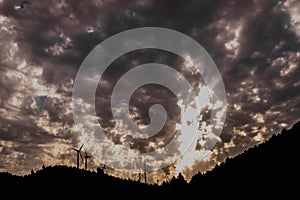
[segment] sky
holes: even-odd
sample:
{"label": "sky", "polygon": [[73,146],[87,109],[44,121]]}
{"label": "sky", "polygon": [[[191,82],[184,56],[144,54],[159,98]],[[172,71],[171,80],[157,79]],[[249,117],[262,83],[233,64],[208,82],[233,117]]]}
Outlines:
{"label": "sky", "polygon": [[[78,148],[84,143],[83,151],[87,151],[93,157],[88,160],[88,168],[94,170],[117,152],[105,152],[109,146],[131,144],[131,149],[142,151],[150,151],[152,146],[166,143],[179,133],[174,145],[167,150],[181,154],[180,158],[173,163],[160,169],[148,173],[148,182],[161,182],[181,173],[188,182],[194,174],[210,171],[217,165],[267,140],[274,134],[280,133],[283,128],[289,128],[300,119],[300,2],[296,0],[249,0],[245,1],[231,0],[190,0],[186,1],[174,0],[101,0],[81,1],[67,0],[31,1],[22,8],[17,0],[0,0],[0,7],[0,122],[0,170],[22,175],[39,169],[44,165],[76,165],[76,152],[70,148]],[[102,142],[95,133],[88,133],[75,126],[73,118],[72,95],[77,72],[86,56],[99,44],[110,37],[123,31],[142,27],[162,27],[178,31],[189,36],[203,46],[218,68],[223,80],[226,93],[226,116],[221,135],[210,137],[211,125],[208,121],[211,113],[209,103],[202,108],[199,123],[199,130],[207,140],[197,139],[185,153],[181,150],[180,142],[184,142],[185,129],[178,133],[177,125],[181,123],[182,109],[173,93],[165,88],[155,84],[143,86],[134,92],[130,100],[130,117],[141,127],[149,124],[149,109],[151,105],[158,103],[164,106],[168,114],[166,123],[156,136],[146,141],[138,139],[123,131],[116,124],[110,107],[111,97],[114,87],[123,74],[138,65],[152,62],[171,66],[185,76],[199,91],[199,95],[205,94],[204,82],[197,73],[193,75],[185,61],[172,53],[160,50],[147,49],[134,51],[121,56],[110,65],[103,75],[97,88],[95,106],[98,121],[108,137]],[[137,179],[139,174],[120,171],[107,167],[106,173],[119,177]],[[137,158],[115,159],[122,166],[128,165]],[[212,141],[216,143],[212,149],[200,148]],[[107,143],[99,149],[97,142]],[[137,166],[139,170],[145,168]]]}

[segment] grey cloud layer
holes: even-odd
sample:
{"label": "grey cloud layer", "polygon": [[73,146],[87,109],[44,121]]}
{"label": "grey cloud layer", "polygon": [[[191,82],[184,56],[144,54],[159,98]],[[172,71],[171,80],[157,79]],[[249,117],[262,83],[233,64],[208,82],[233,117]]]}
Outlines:
{"label": "grey cloud layer", "polygon": [[[284,128],[289,127],[299,119],[300,107],[300,79],[300,59],[299,24],[293,18],[300,15],[294,7],[299,7],[295,0],[275,1],[270,0],[256,1],[229,1],[223,0],[201,1],[192,0],[188,1],[171,0],[159,1],[144,0],[134,1],[54,1],[32,1],[32,5],[23,10],[15,10],[13,1],[4,0],[0,5],[1,18],[0,91],[1,96],[0,107],[1,130],[0,139],[1,169],[25,174],[29,168],[39,168],[44,161],[41,155],[49,155],[54,163],[67,163],[73,152],[67,150],[71,146],[79,146],[82,141],[74,133],[70,104],[74,80],[78,69],[85,56],[99,43],[112,35],[131,28],[147,26],[156,26],[174,29],[191,36],[205,48],[216,63],[222,75],[227,93],[228,106],[226,124],[221,137],[222,141],[215,146],[219,153],[211,163],[195,163],[192,169],[185,169],[185,176],[188,180],[197,171],[204,172],[216,163],[240,153],[245,149],[263,141]],[[123,73],[137,65],[149,62],[157,62],[170,65],[180,70],[182,61],[171,54],[146,50],[125,55],[112,64],[102,79],[103,83],[99,85],[96,104],[97,113],[101,124],[105,129],[110,130],[114,127],[109,101],[113,86]],[[178,109],[173,101],[163,102],[173,96],[160,87],[155,94],[150,94],[156,86],[148,86],[136,92],[132,100],[132,113],[140,124],[149,124],[148,107],[155,102],[160,102],[166,105],[170,119],[178,122]],[[32,97],[42,92],[31,80],[37,79],[40,86],[44,86],[49,95],[44,108],[45,112],[41,117],[32,110]],[[27,168],[12,168],[15,162]],[[119,136],[112,136],[114,142],[119,143]],[[35,162],[29,163],[29,156],[35,157]],[[172,131],[172,121],[165,128]],[[71,131],[62,131],[65,127]],[[61,161],[55,158],[61,156]],[[26,63],[22,68],[24,59]],[[188,78],[193,82],[192,77]]]}

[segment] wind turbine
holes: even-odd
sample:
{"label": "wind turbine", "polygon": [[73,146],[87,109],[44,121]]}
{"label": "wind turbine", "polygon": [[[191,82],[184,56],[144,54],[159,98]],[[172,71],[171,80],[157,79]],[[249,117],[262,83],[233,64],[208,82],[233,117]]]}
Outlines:
{"label": "wind turbine", "polygon": [[140,183],[142,180],[142,176],[144,178],[144,183],[147,183],[147,174],[146,167],[146,163],[144,163],[144,172],[143,176],[141,172],[141,168],[139,165],[139,169],[138,180]]}
{"label": "wind turbine", "polygon": [[81,155],[81,150],[83,146],[83,143],[79,149],[71,148],[72,149],[77,152],[77,168],[79,168],[79,154],[80,156],[83,161],[82,153]]}
{"label": "wind turbine", "polygon": [[86,150],[84,153],[86,154],[84,155],[85,161],[85,170],[87,170],[87,160],[90,158],[92,158],[92,156],[87,154]]}
{"label": "wind turbine", "polygon": [[138,181],[139,182],[141,182],[142,176],[140,168],[139,168]]}

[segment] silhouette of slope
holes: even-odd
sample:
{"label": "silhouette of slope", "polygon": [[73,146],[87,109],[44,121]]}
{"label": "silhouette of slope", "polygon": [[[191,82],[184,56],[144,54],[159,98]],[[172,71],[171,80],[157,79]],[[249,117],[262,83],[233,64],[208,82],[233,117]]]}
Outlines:
{"label": "silhouette of slope", "polygon": [[300,176],[300,165],[298,161],[299,157],[300,137],[300,122],[298,122],[289,130],[283,130],[281,134],[272,136],[268,141],[254,148],[252,148],[235,158],[229,159],[224,163],[214,168],[214,170],[202,176],[198,175],[194,176],[190,184],[194,186],[199,185],[209,190],[209,185],[215,184],[219,190],[225,192],[237,190],[245,194],[248,199],[251,194],[256,193],[256,198],[260,196],[261,193],[269,195],[284,194],[285,196],[294,194],[298,194],[298,183]]}
{"label": "silhouette of slope", "polygon": [[168,183],[165,183],[161,186],[144,184],[133,181],[120,179],[106,175],[100,170],[97,172],[87,171],[66,166],[59,166],[47,167],[34,173],[23,176],[16,176],[9,173],[0,173],[0,193],[2,194],[8,191],[9,188],[14,188],[19,191],[23,192],[10,193],[10,195],[20,195],[28,197],[35,196],[37,191],[55,197],[80,197],[109,195],[112,199],[121,195],[124,198],[128,198],[159,197],[156,195],[175,195],[183,194],[205,196],[210,195],[213,197],[232,198],[237,197],[237,193],[241,193],[247,198],[251,197],[256,198],[264,196],[269,196],[285,195],[285,197],[296,195],[299,196],[297,189],[299,186],[298,182],[300,173],[299,172],[300,167],[298,162],[297,162],[300,144],[300,121],[289,130],[283,130],[280,135],[275,135],[268,141],[254,148],[252,148],[240,155],[227,161],[206,174],[198,174],[193,177],[190,183],[186,183],[182,176],[175,178]]}
{"label": "silhouette of slope", "polygon": [[[7,191],[12,188],[22,191],[22,195],[25,195],[29,197],[32,195],[36,196],[36,192],[41,192],[50,195],[64,195],[78,197],[86,197],[85,190],[89,194],[109,195],[112,197],[117,197],[121,194],[128,194],[128,192],[138,194],[141,192],[145,194],[153,192],[159,188],[159,186],[153,185],[143,184],[135,181],[116,178],[106,174],[99,168],[97,172],[87,171],[83,169],[78,169],[74,167],[62,166],[50,166],[43,169],[24,176],[16,176],[9,173],[0,173],[0,194]],[[117,192],[111,192],[112,188]],[[17,192],[16,195],[20,195]]]}

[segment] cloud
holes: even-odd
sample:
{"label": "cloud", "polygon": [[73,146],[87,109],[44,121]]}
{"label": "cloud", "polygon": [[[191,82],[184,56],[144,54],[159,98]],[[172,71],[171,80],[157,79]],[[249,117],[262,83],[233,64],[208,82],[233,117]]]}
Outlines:
{"label": "cloud", "polygon": [[[229,157],[233,157],[241,153],[246,149],[266,140],[273,134],[279,133],[281,129],[291,127],[299,118],[300,83],[299,78],[300,69],[299,18],[299,4],[296,0],[276,1],[269,0],[257,1],[200,1],[192,0],[188,2],[169,0],[160,1],[144,0],[129,1],[97,0],[86,2],[66,0],[36,1],[24,9],[15,9],[15,2],[6,0],[0,2],[0,45],[0,111],[1,129],[0,139],[1,169],[23,174],[32,168],[36,169],[43,163],[53,164],[62,163],[73,165],[75,156],[69,148],[79,146],[84,142],[88,149],[88,137],[74,127],[72,112],[72,91],[77,71],[87,54],[98,44],[110,36],[132,28],[148,26],[155,26],[173,29],[189,35],[203,46],[215,62],[222,76],[227,94],[227,115],[223,131],[219,138],[210,138],[218,141],[210,155],[208,161],[201,160],[196,155],[184,164],[179,160],[173,165],[152,173],[154,182],[158,176],[162,181],[182,171],[187,181],[198,172],[204,173]],[[110,98],[114,87],[119,78],[135,66],[151,62],[161,63],[173,67],[179,71],[196,87],[204,83],[199,74],[192,75],[183,60],[168,52],[148,49],[127,53],[113,62],[103,76],[97,89],[95,106],[99,123],[109,136],[108,145],[128,143],[133,148],[144,150],[152,148],[160,142],[164,143],[173,138],[176,126],[180,121],[180,111],[175,97],[168,89],[155,85],[148,85],[137,90],[131,98],[130,111],[132,118],[141,126],[145,126],[151,121],[147,111],[155,103],[163,104],[168,114],[167,123],[159,134],[145,142],[138,143],[131,135],[118,129],[110,108]],[[48,95],[42,111],[38,113],[36,99],[37,95]],[[202,144],[200,139],[192,147],[192,153],[200,153],[195,149],[209,144]],[[91,167],[97,167],[102,158],[91,161]],[[203,130],[210,130],[210,125],[207,121],[201,125]],[[202,119],[209,119],[211,113],[202,110],[207,116]],[[98,133],[91,133],[92,137],[97,137]],[[123,176],[118,171],[114,175]],[[95,77],[89,77],[93,83]],[[88,116],[87,121],[94,119]],[[175,145],[170,150],[176,150]]]}

